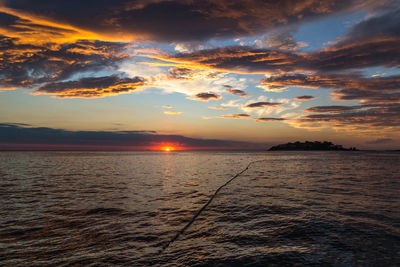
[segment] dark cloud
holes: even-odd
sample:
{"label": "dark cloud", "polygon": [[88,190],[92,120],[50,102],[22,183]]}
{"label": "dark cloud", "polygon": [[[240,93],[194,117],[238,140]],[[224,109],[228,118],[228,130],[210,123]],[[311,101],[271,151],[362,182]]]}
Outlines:
{"label": "dark cloud", "polygon": [[362,106],[314,106],[316,107],[311,107],[305,110],[306,112],[315,113],[338,113],[356,110],[362,108]]}
{"label": "dark cloud", "polygon": [[298,74],[289,75],[273,76],[261,80],[260,83],[264,85],[281,87],[288,86],[292,86],[314,88],[341,89],[352,89],[364,91],[387,92],[391,92],[396,90],[400,90],[400,75],[385,77],[365,78],[356,73],[352,74],[346,74],[341,73],[337,74],[316,74],[312,75]]}
{"label": "dark cloud", "polygon": [[305,101],[315,99],[315,97],[313,96],[308,95],[305,95],[301,96],[295,97],[295,100]]}
{"label": "dark cloud", "polygon": [[236,119],[238,119],[247,118],[251,116],[248,114],[230,114],[228,115],[222,115],[218,117],[221,118]]}
{"label": "dark cloud", "polygon": [[241,73],[264,73],[269,72],[273,73],[290,72],[300,70],[299,67],[305,59],[305,55],[297,53],[264,49],[258,49],[250,47],[238,46],[233,46],[229,47],[217,48],[198,51],[190,53],[181,53],[174,55],[157,55],[156,58],[158,59],[180,63],[189,63],[192,65],[196,65],[199,67],[210,68],[218,71],[231,71]]}
{"label": "dark cloud", "polygon": [[21,123],[0,123],[0,127],[14,127],[12,126],[16,127],[14,126],[21,127],[28,127],[32,126],[31,124]]}
{"label": "dark cloud", "polygon": [[112,76],[98,77],[94,77],[84,78],[74,81],[61,82],[49,83],[42,86],[34,93],[37,94],[48,94],[63,98],[65,97],[70,98],[79,97],[86,98],[101,97],[131,92],[145,85],[146,81],[142,77],[128,78],[123,78],[116,75],[110,75]]}
{"label": "dark cloud", "polygon": [[209,92],[205,92],[203,93],[199,93],[192,97],[188,97],[188,99],[202,101],[217,100],[221,99],[221,95],[216,94],[216,93]]}
{"label": "dark cloud", "polygon": [[232,86],[228,85],[224,85],[225,88],[227,88],[226,91],[234,95],[242,97],[250,97],[251,95],[246,93],[245,91],[238,89],[234,89]]}
{"label": "dark cloud", "polygon": [[400,122],[395,115],[398,110],[398,105],[400,102],[400,75],[385,77],[365,78],[356,73],[347,74],[339,73],[337,74],[314,74],[306,75],[302,74],[274,76],[262,80],[262,84],[268,84],[278,86],[296,86],[314,88],[320,88],[333,89],[334,100],[339,100],[344,101],[353,100],[360,101],[360,105],[352,106],[341,106],[337,105],[329,106],[322,106],[310,107],[304,111],[315,113],[332,113],[330,114],[319,114],[303,116],[299,121],[301,124],[320,123],[328,123],[338,128],[348,128],[352,125],[355,127],[377,127],[384,128],[396,126]]}
{"label": "dark cloud", "polygon": [[269,102],[254,102],[256,103],[252,103],[245,106],[247,108],[251,108],[268,107],[275,107],[282,104],[283,103]]}
{"label": "dark cloud", "polygon": [[335,127],[352,128],[356,128],[366,130],[374,130],[387,128],[388,129],[393,129],[400,126],[400,104],[394,104],[390,105],[385,105],[381,106],[371,107],[357,111],[351,112],[343,112],[328,114],[317,114],[309,115],[301,117],[298,121],[300,124],[305,123],[305,124],[316,123],[328,123],[334,125]]}
{"label": "dark cloud", "polygon": [[158,134],[153,131],[122,131],[118,132],[96,131],[72,131],[42,127],[22,127],[17,124],[0,124],[0,149],[20,149],[33,147],[45,149],[49,148],[56,149],[83,149],[134,149],[137,147],[150,149],[153,147],[157,147],[162,143],[171,143],[188,148],[211,148],[232,149],[239,148],[256,149],[263,146],[259,144],[222,140],[196,139],[178,135],[164,135]]}
{"label": "dark cloud", "polygon": [[236,37],[260,34],[276,26],[305,22],[341,12],[356,10],[384,5],[386,1],[367,1],[355,0],[343,1],[321,0],[286,0],[280,1],[270,0],[266,1],[260,0],[211,1],[165,0],[130,1],[126,0],[87,0],[83,2],[79,0],[59,1],[38,0],[34,1],[26,0],[4,0],[4,4],[8,7],[21,11],[33,13],[63,23],[87,30],[106,35],[131,35],[135,38],[139,38],[163,41],[178,41],[201,40],[213,38]]}
{"label": "dark cloud", "polygon": [[275,76],[263,80],[262,84],[270,84],[278,86],[296,86],[316,88],[336,89],[332,93],[334,96],[333,100],[353,100],[360,101],[360,105],[352,106],[338,106],[340,105],[310,107],[304,111],[315,113],[326,113],[304,116],[297,121],[302,125],[315,125],[328,123],[337,128],[347,128],[352,127],[358,130],[387,129],[399,126],[399,121],[400,85],[400,76],[365,78],[353,73],[354,74],[328,74],[302,75],[304,74]]}
{"label": "dark cloud", "polygon": [[162,60],[195,65],[199,67],[210,68],[215,70],[242,73],[287,73],[304,71],[311,72],[340,72],[344,70],[359,69],[378,66],[391,67],[400,67],[400,50],[396,48],[400,46],[400,37],[394,36],[388,37],[378,37],[373,39],[361,40],[351,43],[320,50],[308,54],[295,52],[274,50],[270,49],[257,49],[250,47],[239,46],[219,48],[198,51],[191,53],[184,53],[173,55],[162,55],[156,57]]}
{"label": "dark cloud", "polygon": [[365,142],[368,144],[385,144],[393,142],[394,140],[390,138],[378,138],[380,139],[376,139],[371,141]]}
{"label": "dark cloud", "polygon": [[309,70],[328,71],[340,71],[344,69],[356,69],[379,66],[390,67],[400,67],[400,52],[397,48],[400,44],[400,36],[389,36],[387,37],[379,37],[371,38],[366,40],[362,39],[354,42],[332,47],[312,53],[310,56],[309,61],[305,61],[304,67]]}
{"label": "dark cloud", "polygon": [[365,78],[356,73],[351,74],[319,74],[309,75],[301,74],[289,75],[273,76],[260,80],[261,84],[267,86],[277,86],[279,87],[292,86],[314,88],[319,89],[317,88],[336,89],[333,93],[335,100],[356,100],[361,101],[364,105],[381,103],[400,103],[400,75],[385,77]]}
{"label": "dark cloud", "polygon": [[265,118],[256,118],[255,121],[260,122],[268,122],[283,121],[287,119],[282,118],[267,118],[263,117]]}
{"label": "dark cloud", "polygon": [[341,90],[331,93],[335,95],[334,100],[341,100],[345,101],[352,100],[356,100],[361,101],[364,105],[371,104],[383,104],[400,103],[400,93],[384,93],[365,91],[354,89],[349,89],[345,90]]}

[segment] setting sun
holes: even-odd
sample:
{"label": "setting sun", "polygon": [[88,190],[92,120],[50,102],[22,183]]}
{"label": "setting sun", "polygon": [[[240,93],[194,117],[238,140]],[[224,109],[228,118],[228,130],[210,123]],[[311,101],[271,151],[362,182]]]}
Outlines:
{"label": "setting sun", "polygon": [[169,152],[175,150],[176,150],[176,148],[172,146],[167,145],[169,146],[164,146],[160,147],[161,152],[162,151]]}

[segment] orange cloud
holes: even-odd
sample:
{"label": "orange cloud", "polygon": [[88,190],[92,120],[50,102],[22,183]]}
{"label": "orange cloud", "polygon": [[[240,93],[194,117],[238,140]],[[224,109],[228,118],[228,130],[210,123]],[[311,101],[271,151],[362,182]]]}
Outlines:
{"label": "orange cloud", "polygon": [[111,76],[88,78],[83,78],[79,80],[75,81],[52,83],[47,84],[42,86],[32,94],[38,95],[43,94],[52,95],[59,98],[92,98],[110,96],[125,93],[129,93],[145,86],[146,82],[143,78],[138,77],[132,78],[121,78],[116,75]]}
{"label": "orange cloud", "polygon": [[164,114],[171,115],[178,115],[183,113],[179,111],[178,111],[164,111]]}
{"label": "orange cloud", "polygon": [[228,108],[224,107],[218,106],[212,106],[214,107],[209,107],[210,109],[221,110],[225,110]]}
{"label": "orange cloud", "polygon": [[57,22],[53,20],[46,19],[41,16],[34,15],[31,13],[0,6],[0,13],[3,13],[3,16],[8,16],[8,23],[0,26],[0,35],[6,36],[19,39],[18,43],[28,43],[32,45],[45,45],[49,43],[60,44],[77,41],[81,39],[90,40],[106,40],[99,35],[99,34],[69,25]]}

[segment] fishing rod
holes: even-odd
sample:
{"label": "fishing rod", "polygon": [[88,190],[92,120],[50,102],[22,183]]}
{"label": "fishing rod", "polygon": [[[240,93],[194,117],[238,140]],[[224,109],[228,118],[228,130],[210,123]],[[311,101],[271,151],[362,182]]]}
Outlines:
{"label": "fishing rod", "polygon": [[237,173],[230,179],[218,188],[217,189],[211,196],[207,202],[207,203],[202,206],[196,213],[188,223],[180,230],[177,233],[171,240],[162,247],[159,253],[160,254],[161,254],[173,243],[194,223],[197,218],[209,205],[220,191],[223,188],[233,181],[235,179],[248,170],[251,165],[258,162],[266,161],[265,159],[263,160],[259,160],[250,162],[243,170]]}

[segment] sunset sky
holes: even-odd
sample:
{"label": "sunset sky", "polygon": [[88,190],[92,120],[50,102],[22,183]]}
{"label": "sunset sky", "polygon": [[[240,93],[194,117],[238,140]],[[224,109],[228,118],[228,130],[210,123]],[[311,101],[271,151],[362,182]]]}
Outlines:
{"label": "sunset sky", "polygon": [[146,149],[171,145],[181,148],[266,148],[277,143],[311,140],[330,141],[347,146],[377,149],[400,148],[400,4],[398,0],[377,1],[299,0],[270,1],[244,0],[233,1],[149,0],[130,1],[126,0],[0,0],[0,149],[27,148],[87,148]]}

